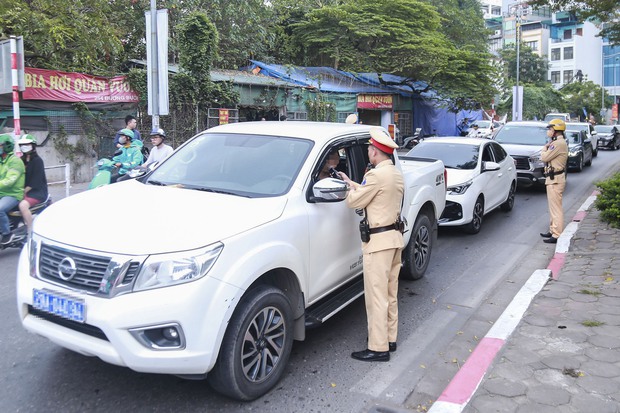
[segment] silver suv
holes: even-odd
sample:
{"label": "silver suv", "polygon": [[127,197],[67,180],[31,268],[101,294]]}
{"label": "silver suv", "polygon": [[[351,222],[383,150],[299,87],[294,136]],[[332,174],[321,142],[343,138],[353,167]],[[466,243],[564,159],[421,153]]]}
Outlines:
{"label": "silver suv", "polygon": [[545,188],[544,163],[540,158],[542,148],[545,144],[547,140],[546,129],[547,123],[543,122],[529,121],[515,121],[506,123],[495,135],[494,139],[501,144],[508,154],[514,159],[517,171],[517,183],[523,187],[536,187]]}

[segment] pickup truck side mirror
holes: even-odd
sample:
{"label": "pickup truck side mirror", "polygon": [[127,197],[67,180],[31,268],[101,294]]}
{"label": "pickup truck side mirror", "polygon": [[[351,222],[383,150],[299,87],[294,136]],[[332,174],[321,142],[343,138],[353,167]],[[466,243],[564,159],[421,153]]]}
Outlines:
{"label": "pickup truck side mirror", "polygon": [[325,178],[320,180],[313,185],[313,196],[315,201],[320,202],[332,202],[344,200],[346,198],[348,191],[346,183],[340,179],[330,178]]}
{"label": "pickup truck side mirror", "polygon": [[500,169],[500,165],[498,163],[490,161],[486,161],[484,162],[483,163],[483,172],[490,171],[495,171]]}

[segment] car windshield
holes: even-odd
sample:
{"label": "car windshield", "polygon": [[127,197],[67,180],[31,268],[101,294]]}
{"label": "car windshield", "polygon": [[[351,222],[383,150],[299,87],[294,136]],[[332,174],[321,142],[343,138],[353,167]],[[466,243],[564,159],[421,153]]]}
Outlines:
{"label": "car windshield", "polygon": [[474,123],[480,127],[478,128],[485,128],[487,129],[491,127],[491,122],[489,121],[477,121]]}
{"label": "car windshield", "polygon": [[560,119],[565,120],[567,115],[561,114],[547,114],[544,119],[545,122],[549,122],[551,120],[556,119]]}
{"label": "car windshield", "polygon": [[204,133],[196,137],[176,151],[151,174],[145,183],[156,185],[172,185],[184,188],[249,197],[266,197],[282,195],[289,190],[313,145],[309,140],[272,136],[214,133]]}
{"label": "car windshield", "polygon": [[576,131],[566,131],[566,139],[568,143],[579,143],[581,142],[580,137],[580,133]]}
{"label": "car windshield", "polygon": [[588,132],[589,132],[589,126],[588,124],[572,123],[566,123],[566,127],[575,130],[582,130]]}
{"label": "car windshield", "polygon": [[596,125],[595,127],[594,125],[594,130],[600,133],[612,133],[612,129],[615,127],[612,125]]}
{"label": "car windshield", "polygon": [[442,142],[423,141],[412,149],[407,155],[408,156],[428,158],[441,160],[444,164],[446,168],[457,169],[475,169],[478,163],[479,151],[479,145],[461,144]]}
{"label": "car windshield", "polygon": [[506,124],[495,136],[495,140],[500,143],[505,144],[537,145],[543,146],[547,140],[546,131],[546,127],[542,125],[514,125]]}

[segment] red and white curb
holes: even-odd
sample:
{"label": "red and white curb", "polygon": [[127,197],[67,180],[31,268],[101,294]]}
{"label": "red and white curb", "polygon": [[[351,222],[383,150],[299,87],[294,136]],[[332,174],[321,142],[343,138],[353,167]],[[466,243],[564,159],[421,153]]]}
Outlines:
{"label": "red and white curb", "polygon": [[429,409],[429,413],[458,413],[462,412],[475,393],[497,354],[518,325],[533,299],[547,283],[551,279],[557,280],[570,246],[570,241],[576,232],[580,223],[587,214],[588,210],[596,199],[598,192],[594,192],[581,206],[570,223],[566,227],[560,236],[556,245],[555,253],[547,268],[536,270],[530,277],[485,336],[478,344],[466,362],[457,373],[437,400]]}

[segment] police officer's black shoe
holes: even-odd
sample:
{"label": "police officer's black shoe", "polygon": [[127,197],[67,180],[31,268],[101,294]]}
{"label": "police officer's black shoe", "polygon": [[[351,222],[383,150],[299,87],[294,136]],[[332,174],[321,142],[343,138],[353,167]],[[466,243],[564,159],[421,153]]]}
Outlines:
{"label": "police officer's black shoe", "polygon": [[360,351],[351,353],[351,357],[357,360],[364,361],[368,361],[370,362],[375,361],[379,361],[386,362],[390,360],[390,356],[389,351],[379,352],[374,351],[367,349]]}
{"label": "police officer's black shoe", "polygon": [[549,237],[551,238],[544,239],[543,242],[545,243],[556,244],[557,242],[557,238],[553,237]]}
{"label": "police officer's black shoe", "polygon": [[550,232],[546,232],[548,233],[540,233],[540,236],[544,238],[547,238],[552,237],[552,233]]}
{"label": "police officer's black shoe", "polygon": [[395,352],[397,349],[397,343],[395,342],[389,342],[389,352]]}

